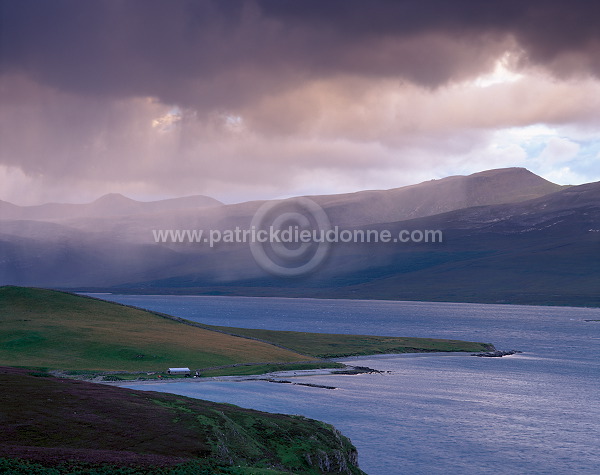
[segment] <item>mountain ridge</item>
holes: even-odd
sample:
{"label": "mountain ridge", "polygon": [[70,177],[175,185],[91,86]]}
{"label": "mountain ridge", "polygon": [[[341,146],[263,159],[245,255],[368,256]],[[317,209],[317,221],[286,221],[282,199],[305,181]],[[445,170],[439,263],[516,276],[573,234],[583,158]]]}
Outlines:
{"label": "mountain ridge", "polygon": [[[0,235],[0,283],[69,289],[148,293],[186,293],[402,299],[499,302],[584,305],[599,305],[600,273],[599,233],[600,211],[600,182],[567,187],[553,184],[524,169],[515,168],[484,171],[474,175],[453,177],[385,191],[310,197],[321,204],[332,224],[349,229],[387,229],[394,233],[402,229],[440,229],[444,231],[444,242],[438,245],[387,246],[336,244],[316,274],[290,280],[270,276],[257,266],[247,245],[222,244],[213,248],[197,243],[155,243],[152,229],[248,229],[254,213],[265,201],[258,201],[129,216],[75,218],[66,220],[3,220]],[[103,201],[122,200],[120,196],[110,195]]]}
{"label": "mountain ridge", "polygon": [[236,295],[446,301],[463,302],[510,303],[549,305],[600,306],[600,197],[600,182],[571,187],[527,202],[473,207],[410,220],[370,225],[368,229],[389,230],[393,235],[402,229],[443,229],[444,243],[426,244],[374,246],[339,244],[332,249],[332,254],[325,265],[316,273],[303,279],[281,280],[265,275],[222,282],[197,274],[183,275],[163,280],[118,286],[110,290],[119,293],[144,293],[144,287],[156,293],[194,293],[214,295]]}
{"label": "mountain ridge", "polygon": [[[515,167],[489,170],[468,175],[458,175],[387,190],[370,190],[347,194],[318,196],[312,198],[336,217],[340,224],[351,224],[357,213],[364,215],[365,224],[369,224],[415,218],[475,206],[523,201],[561,190],[562,186],[550,182],[524,168]],[[360,198],[369,196],[370,202],[366,204]],[[397,204],[391,211],[392,203]]]}
{"label": "mountain ridge", "polygon": [[138,201],[117,193],[108,193],[89,203],[80,204],[62,203],[48,203],[30,206],[21,206],[5,201],[0,201],[0,219],[59,219],[83,217],[104,217],[137,215],[193,208],[197,209],[223,205],[223,203],[213,198],[203,195],[196,195],[153,201]]}

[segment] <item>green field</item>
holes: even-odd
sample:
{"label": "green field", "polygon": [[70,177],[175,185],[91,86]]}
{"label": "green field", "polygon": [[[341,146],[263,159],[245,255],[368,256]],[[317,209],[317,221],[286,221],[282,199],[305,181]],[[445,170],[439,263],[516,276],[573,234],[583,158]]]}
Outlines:
{"label": "green field", "polygon": [[38,367],[53,369],[100,371],[122,370],[127,371],[163,371],[170,367],[189,367],[193,369],[242,363],[295,362],[310,359],[303,355],[261,342],[232,336],[179,323],[149,312],[99,300],[56,291],[14,287],[0,287],[0,365]]}
{"label": "green field", "polygon": [[[169,367],[187,367],[200,370],[207,369],[205,375],[240,374],[260,374],[272,369],[296,369],[299,362],[306,369],[326,366],[335,367],[340,365],[325,362],[307,363],[318,358],[357,355],[434,351],[462,351],[475,352],[492,349],[491,345],[453,340],[307,333],[301,332],[257,330],[203,325],[126,306],[58,291],[7,286],[0,288],[0,365],[32,367],[83,372],[125,371],[136,372],[164,371]],[[290,368],[281,367],[280,363],[294,363]],[[220,367],[253,363],[253,366]]]}

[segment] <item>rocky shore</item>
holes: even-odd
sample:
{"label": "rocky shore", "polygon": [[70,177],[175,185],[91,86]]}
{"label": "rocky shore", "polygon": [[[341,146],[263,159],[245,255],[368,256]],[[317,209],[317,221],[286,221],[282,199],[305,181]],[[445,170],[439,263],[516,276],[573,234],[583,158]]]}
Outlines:
{"label": "rocky shore", "polygon": [[522,353],[522,351],[514,350],[505,351],[495,350],[497,351],[479,353],[475,353],[471,354],[471,356],[482,357],[501,357],[513,355]]}

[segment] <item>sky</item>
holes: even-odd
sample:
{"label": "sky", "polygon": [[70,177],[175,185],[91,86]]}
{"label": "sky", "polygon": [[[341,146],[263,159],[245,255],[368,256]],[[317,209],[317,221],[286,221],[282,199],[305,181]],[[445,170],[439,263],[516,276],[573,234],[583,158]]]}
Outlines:
{"label": "sky", "polygon": [[558,184],[579,184],[600,179],[600,2],[581,0],[487,0],[368,0],[142,1],[0,0],[0,199],[24,206],[48,202],[88,202],[113,191],[142,201],[202,193],[227,202],[392,188],[439,178],[505,167],[524,167]]}

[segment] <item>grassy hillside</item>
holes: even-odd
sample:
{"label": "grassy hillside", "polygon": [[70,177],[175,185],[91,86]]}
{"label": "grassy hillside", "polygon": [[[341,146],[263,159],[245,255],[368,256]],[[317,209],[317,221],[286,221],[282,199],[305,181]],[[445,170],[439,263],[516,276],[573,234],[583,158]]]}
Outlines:
{"label": "grassy hillside", "polygon": [[265,343],[190,326],[138,309],[66,293],[47,290],[15,287],[0,287],[0,365],[40,367],[56,369],[103,371],[117,370],[132,371],[153,371],[180,366],[199,368],[242,363],[307,361],[306,356]]}
{"label": "grassy hillside", "polygon": [[[306,366],[306,361],[324,357],[431,351],[484,351],[490,349],[491,345],[453,340],[307,333],[302,332],[258,330],[203,325],[122,305],[67,293],[48,290],[16,287],[0,287],[0,365],[79,371],[127,371],[131,372],[164,371],[169,367],[212,368],[207,374],[258,374],[276,369],[287,369],[280,364],[285,363],[292,365],[288,369],[298,369],[299,361],[304,369],[311,367],[335,367],[336,363],[322,362]],[[254,365],[221,369],[230,365]]]}
{"label": "grassy hillside", "polygon": [[[356,451],[349,440],[327,424],[297,416],[272,414],[168,394],[119,388],[79,381],[61,379],[17,369],[0,367],[0,419],[2,423],[0,434],[0,473],[58,473],[35,471],[36,463],[48,466],[63,466],[59,473],[173,473],[194,475],[224,473],[250,474],[285,473],[309,474],[330,473],[361,474],[356,461]],[[177,467],[159,472],[155,467]],[[127,470],[118,470],[115,466],[134,467]]]}
{"label": "grassy hillside", "polygon": [[258,329],[249,329],[203,325],[207,328],[223,331],[231,334],[255,338],[273,343],[313,357],[326,358],[390,353],[433,352],[437,351],[448,352],[456,351],[473,352],[487,351],[494,347],[490,344],[455,340],[420,338],[390,337],[365,335],[329,334],[323,334],[288,331],[277,331]]}

